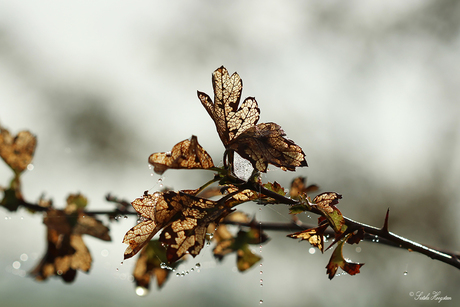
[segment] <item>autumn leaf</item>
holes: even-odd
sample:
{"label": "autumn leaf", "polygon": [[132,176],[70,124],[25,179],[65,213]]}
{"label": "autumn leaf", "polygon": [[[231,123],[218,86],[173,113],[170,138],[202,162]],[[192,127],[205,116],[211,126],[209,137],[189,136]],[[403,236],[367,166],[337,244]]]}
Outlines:
{"label": "autumn leaf", "polygon": [[338,200],[342,198],[342,196],[335,192],[326,192],[318,195],[313,199],[314,206],[320,211],[321,211],[323,215],[328,221],[331,226],[337,234],[343,233],[346,229],[345,221],[341,213],[335,205],[338,204]]}
{"label": "autumn leaf", "polygon": [[163,152],[151,154],[148,160],[149,163],[154,166],[154,171],[158,174],[163,174],[168,169],[206,169],[214,167],[212,159],[209,155],[199,144],[196,136],[193,135],[190,140],[185,140],[175,145],[170,152]]}
{"label": "autumn leaf", "polygon": [[167,246],[167,258],[169,263],[173,263],[179,259],[184,255],[188,253],[194,257],[199,254],[204,245],[206,237],[206,231],[209,224],[217,221],[231,211],[231,208],[217,202],[192,196],[185,194],[181,196],[192,200],[189,207],[183,208],[177,218],[164,228],[160,236],[160,241]]}
{"label": "autumn leaf", "polygon": [[133,208],[146,220],[139,223],[129,230],[124,236],[123,243],[129,244],[124,253],[124,260],[132,257],[136,254],[151,240],[153,236],[169,222],[173,216],[181,210],[185,206],[189,204],[188,198],[182,197],[177,192],[171,191],[165,192],[157,192],[153,194],[144,194],[143,197],[135,199],[132,203]]}
{"label": "autumn leaf", "polygon": [[246,223],[250,222],[250,227],[246,230],[240,229],[237,234],[236,237],[230,233],[225,225],[220,225],[214,234],[214,238],[217,243],[213,251],[214,256],[220,261],[227,255],[236,252],[237,256],[237,269],[242,272],[250,268],[262,259],[259,255],[255,254],[251,249],[249,245],[258,244],[262,244],[268,241],[268,236],[263,232],[261,230],[255,219],[250,220],[248,216],[239,212],[235,212],[224,219],[228,221],[237,221],[241,223]]}
{"label": "autumn leaf", "polygon": [[85,215],[81,208],[73,208],[74,200],[82,201],[84,197],[78,194],[69,196],[67,205],[65,210],[49,209],[44,218],[44,223],[47,227],[47,250],[43,258],[39,263],[29,274],[37,280],[41,281],[55,275],[60,277],[66,282],[71,282],[75,279],[77,270],[88,272],[91,267],[92,259],[91,255],[82,238],[82,234],[87,234],[105,241],[110,241],[109,230],[102,222],[91,216]]}
{"label": "autumn leaf", "polygon": [[305,155],[300,147],[290,140],[283,137],[286,135],[279,125],[272,123],[263,123],[246,130],[235,140],[228,144],[227,148],[235,150],[242,157],[250,161],[255,168],[262,172],[266,172],[269,163],[281,168],[283,170],[287,170],[294,171],[296,167],[307,166],[305,159]]}
{"label": "autumn leaf", "polygon": [[18,174],[24,171],[27,167],[32,161],[36,146],[37,141],[35,136],[34,136],[28,131],[22,131],[17,134],[14,138],[9,131],[0,127],[0,155],[7,165],[12,168],[14,172]]}
{"label": "autumn leaf", "polygon": [[329,225],[327,223],[316,228],[309,229],[287,235],[289,237],[297,239],[306,240],[313,246],[316,247],[323,253],[324,249],[324,233],[326,229]]}
{"label": "autumn leaf", "polygon": [[364,265],[364,263],[357,263],[351,262],[345,259],[342,252],[343,246],[346,240],[345,239],[339,241],[326,267],[329,279],[332,279],[335,275],[339,266],[343,270],[350,275],[354,275],[360,272],[360,267]]}
{"label": "autumn leaf", "polygon": [[350,244],[357,244],[362,240],[364,239],[364,233],[365,235],[363,228],[359,228],[358,230],[350,234],[350,235],[347,240],[347,243]]}
{"label": "autumn leaf", "polygon": [[260,112],[256,100],[252,97],[247,97],[238,109],[242,90],[242,80],[236,72],[229,76],[227,69],[223,66],[214,71],[212,77],[212,81],[214,93],[214,103],[207,94],[198,91],[198,96],[203,105],[215,123],[219,135],[224,146],[227,146],[230,142],[247,129],[253,126],[258,122]]}
{"label": "autumn leaf", "polygon": [[214,92],[214,103],[206,93],[198,91],[198,97],[213,120],[219,135],[226,149],[235,151],[242,157],[250,161],[254,168],[262,172],[266,172],[268,164],[272,164],[284,170],[289,170],[293,171],[296,167],[303,166],[307,166],[305,155],[300,147],[290,140],[284,138],[285,134],[279,125],[272,123],[257,124],[260,116],[260,112],[255,98],[251,97],[246,98],[240,107],[239,105],[242,89],[242,81],[238,74],[234,73],[230,77],[226,68],[222,66],[216,70],[213,74],[212,80]]}
{"label": "autumn leaf", "polygon": [[302,195],[306,195],[311,192],[317,191],[320,188],[316,185],[312,185],[306,186],[306,178],[304,177],[297,177],[292,181],[291,186],[289,193],[292,199],[298,199]]}
{"label": "autumn leaf", "polygon": [[166,251],[159,240],[151,240],[141,252],[133,270],[133,275],[136,287],[141,287],[143,290],[142,294],[144,294],[148,291],[152,277],[156,277],[158,288],[162,287],[166,281],[173,269],[179,265],[180,261],[175,263],[170,266],[166,266],[167,259],[166,258]]}

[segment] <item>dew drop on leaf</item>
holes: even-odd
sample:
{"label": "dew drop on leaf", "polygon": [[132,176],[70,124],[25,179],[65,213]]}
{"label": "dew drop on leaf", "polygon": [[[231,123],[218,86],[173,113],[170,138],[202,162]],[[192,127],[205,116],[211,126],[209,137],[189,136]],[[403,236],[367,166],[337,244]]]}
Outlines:
{"label": "dew drop on leaf", "polygon": [[408,274],[408,272],[406,271],[402,274],[405,276],[409,275]]}
{"label": "dew drop on leaf", "polygon": [[197,269],[201,268],[201,264],[200,263],[196,263],[196,265],[195,265]]}

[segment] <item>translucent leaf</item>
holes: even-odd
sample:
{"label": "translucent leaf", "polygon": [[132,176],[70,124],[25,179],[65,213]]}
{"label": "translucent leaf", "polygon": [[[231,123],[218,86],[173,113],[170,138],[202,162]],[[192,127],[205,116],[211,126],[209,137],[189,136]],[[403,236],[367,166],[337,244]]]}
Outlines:
{"label": "translucent leaf", "polygon": [[209,155],[199,144],[196,136],[192,136],[190,140],[185,140],[175,145],[170,152],[163,152],[151,154],[148,160],[154,167],[154,171],[158,174],[163,174],[168,169],[206,169],[214,167],[212,159]]}
{"label": "translucent leaf", "polygon": [[291,234],[287,235],[289,237],[297,239],[306,240],[313,246],[316,247],[323,253],[324,249],[324,233],[325,229],[329,226],[327,224],[314,228],[305,230]]}
{"label": "translucent leaf", "polygon": [[[272,164],[286,170],[295,170],[296,167],[303,166],[307,166],[305,159],[305,155],[300,147],[290,140],[284,138],[284,133],[279,125],[272,123],[260,124],[256,125],[260,116],[260,112],[255,98],[249,97],[239,106],[240,97],[242,90],[242,81],[237,72],[229,76],[228,72],[223,66],[214,71],[212,80],[214,92],[214,103],[207,94],[198,91],[198,97],[213,120],[219,135],[226,149],[231,149],[236,152],[242,157],[250,161],[254,168],[262,172],[267,172],[267,164]],[[230,152],[229,157],[233,157]]]}

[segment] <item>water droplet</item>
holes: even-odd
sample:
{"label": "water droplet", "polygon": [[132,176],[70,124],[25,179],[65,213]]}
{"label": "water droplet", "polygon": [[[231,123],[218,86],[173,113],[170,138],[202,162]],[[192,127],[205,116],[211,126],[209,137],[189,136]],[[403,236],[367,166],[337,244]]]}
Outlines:
{"label": "water droplet", "polygon": [[358,253],[362,252],[361,251],[361,247],[356,247],[355,251]]}
{"label": "water droplet", "polygon": [[311,254],[315,254],[316,251],[315,248],[311,247],[310,249],[309,247],[309,253]]}
{"label": "water droplet", "polygon": [[142,297],[143,296],[147,295],[148,291],[148,290],[149,289],[140,286],[136,287],[135,291],[137,295]]}
{"label": "water droplet", "polygon": [[117,273],[119,270],[119,268],[116,268]]}
{"label": "water droplet", "polygon": [[162,262],[160,265],[160,268],[165,269],[169,267],[165,264],[167,263]]}
{"label": "water droplet", "polygon": [[124,219],[128,219],[128,216],[126,215],[125,214]]}
{"label": "water droplet", "polygon": [[193,272],[194,270],[194,268],[192,268],[189,270]]}
{"label": "water droplet", "polygon": [[260,274],[262,275],[263,273],[262,269],[259,273]]}
{"label": "water droplet", "polygon": [[184,277],[185,275],[185,273],[183,272],[179,274],[181,275],[179,276]]}
{"label": "water droplet", "polygon": [[14,261],[12,265],[14,269],[19,269],[21,267],[21,263],[18,261]]}
{"label": "water droplet", "polygon": [[22,216],[19,218],[22,220],[25,218]]}
{"label": "water droplet", "polygon": [[259,266],[262,267],[263,265],[263,263],[260,263]]}
{"label": "water droplet", "polygon": [[56,274],[57,272],[57,275],[62,275],[63,274],[62,270],[57,270]]}
{"label": "water droplet", "polygon": [[180,273],[176,273],[176,277],[180,277]]}
{"label": "water droplet", "polygon": [[195,265],[197,269],[201,268],[201,264],[200,263],[196,263],[196,265]]}
{"label": "water droplet", "polygon": [[261,282],[260,287],[263,287],[263,283],[262,284]]}
{"label": "water droplet", "polygon": [[123,265],[123,261],[122,260],[120,264]]}
{"label": "water droplet", "polygon": [[20,260],[23,261],[27,261],[28,259],[28,255],[24,253],[20,255]]}
{"label": "water droplet", "polygon": [[101,256],[103,257],[107,257],[109,255],[109,251],[107,249],[103,249],[101,252]]}
{"label": "water droplet", "polygon": [[260,279],[260,283],[263,283],[263,279]]}
{"label": "water droplet", "polygon": [[27,166],[27,170],[32,171],[34,169],[34,165],[32,164],[28,164]]}
{"label": "water droplet", "polygon": [[408,272],[406,271],[402,274],[405,276],[409,275],[408,274]]}
{"label": "water droplet", "polygon": [[261,300],[260,299],[259,304],[263,304],[263,300]]}

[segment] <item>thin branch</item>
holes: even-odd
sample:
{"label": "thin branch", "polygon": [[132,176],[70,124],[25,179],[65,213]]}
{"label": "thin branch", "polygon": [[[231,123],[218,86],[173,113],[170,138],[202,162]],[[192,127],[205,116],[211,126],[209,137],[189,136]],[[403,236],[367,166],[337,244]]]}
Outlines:
{"label": "thin branch", "polygon": [[[378,228],[354,221],[344,216],[344,218],[348,233],[361,229],[366,233],[373,236],[376,240],[378,237],[378,243],[386,243],[384,244],[406,249],[410,251],[415,251],[425,255],[433,259],[435,259],[453,266],[460,269],[460,260],[459,262],[460,255],[451,251],[444,251],[426,246],[400,236],[388,231],[388,216],[387,214],[383,228]],[[286,197],[271,191],[258,184],[257,187],[254,183],[251,188],[265,195],[273,198],[280,203],[291,205],[299,204],[299,201]],[[314,209],[310,212],[319,214],[321,213]]]}

